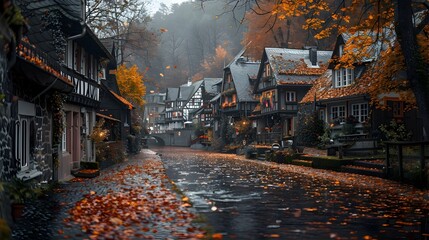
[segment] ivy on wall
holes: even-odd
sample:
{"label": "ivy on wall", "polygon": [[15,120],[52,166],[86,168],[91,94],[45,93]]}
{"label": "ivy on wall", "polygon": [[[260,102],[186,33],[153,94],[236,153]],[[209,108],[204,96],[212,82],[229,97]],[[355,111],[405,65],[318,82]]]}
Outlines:
{"label": "ivy on wall", "polygon": [[55,91],[52,95],[51,99],[51,103],[53,115],[53,145],[57,145],[61,142],[62,135],[65,129],[65,113],[63,109],[66,99],[65,95]]}
{"label": "ivy on wall", "polygon": [[57,11],[49,11],[45,13],[45,14],[42,18],[44,29],[48,30],[50,31],[52,35],[53,41],[52,43],[55,48],[55,52],[57,55],[59,60],[63,60],[64,58],[66,46],[66,38],[62,30],[61,13]]}

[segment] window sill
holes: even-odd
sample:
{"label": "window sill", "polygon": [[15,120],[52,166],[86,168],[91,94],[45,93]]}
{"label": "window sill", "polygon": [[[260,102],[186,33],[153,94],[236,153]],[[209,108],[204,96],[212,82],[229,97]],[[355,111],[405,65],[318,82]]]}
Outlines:
{"label": "window sill", "polygon": [[33,170],[29,170],[18,172],[16,176],[16,177],[24,181],[30,180],[42,175],[42,172],[37,170],[38,169],[31,169]]}

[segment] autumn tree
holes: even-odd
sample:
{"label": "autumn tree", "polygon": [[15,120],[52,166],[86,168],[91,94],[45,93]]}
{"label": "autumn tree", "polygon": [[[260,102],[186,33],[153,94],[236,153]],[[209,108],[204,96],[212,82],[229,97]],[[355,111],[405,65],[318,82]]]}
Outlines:
{"label": "autumn tree", "polygon": [[[429,92],[429,57],[427,49],[429,48],[429,0],[400,0],[396,1],[386,0],[345,0],[341,1],[315,0],[297,0],[295,1],[276,1],[272,8],[268,12],[279,20],[288,19],[297,16],[308,16],[302,28],[317,31],[316,38],[321,39],[331,36],[335,30],[340,33],[347,32],[353,35],[362,32],[371,32],[376,34],[374,41],[389,41],[385,36],[390,33],[394,33],[393,44],[379,52],[379,57],[387,51],[395,51],[390,54],[385,54],[385,59],[398,54],[402,55],[404,68],[408,85],[414,94],[423,125],[423,134],[425,139],[429,139]],[[235,0],[234,9],[243,6],[249,7],[254,11],[260,14],[261,6],[266,0]],[[354,45],[355,52],[368,47],[375,42],[362,41],[360,45]],[[388,86],[394,79],[386,79],[379,87]],[[388,66],[380,70],[390,71]]]}
{"label": "autumn tree", "polygon": [[226,49],[219,45],[216,49],[215,51],[215,55],[210,57],[209,58],[204,60],[202,64],[202,71],[193,76],[193,80],[197,80],[201,79],[205,77],[222,77],[223,71],[225,64],[226,63],[230,61],[232,57],[231,56],[226,50]]}
{"label": "autumn tree", "polygon": [[143,99],[146,93],[146,88],[143,81],[143,74],[139,73],[138,68],[135,64],[132,67],[128,68],[124,65],[119,65],[116,71],[116,76],[118,85],[121,95],[129,101],[135,106],[142,107],[144,103]]}
{"label": "autumn tree", "polygon": [[270,13],[275,6],[275,2],[268,1],[266,2],[262,2],[258,7],[258,11],[248,11],[243,20],[247,23],[248,29],[244,34],[242,45],[245,45],[252,42],[247,51],[253,57],[259,58],[265,47],[279,47],[300,49],[305,46],[316,46],[320,49],[332,49],[335,37],[324,40],[315,39],[315,32],[308,29],[303,29],[302,27],[305,21],[308,16],[292,16],[288,18],[277,17]]}

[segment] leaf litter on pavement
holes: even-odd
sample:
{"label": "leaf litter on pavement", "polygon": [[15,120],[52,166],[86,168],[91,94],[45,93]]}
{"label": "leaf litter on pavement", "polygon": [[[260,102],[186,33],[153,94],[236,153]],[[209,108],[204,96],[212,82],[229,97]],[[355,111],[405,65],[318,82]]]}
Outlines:
{"label": "leaf litter on pavement", "polygon": [[144,164],[134,163],[129,164],[121,169],[112,169],[95,180],[95,184],[113,186],[105,192],[100,193],[95,190],[88,191],[69,211],[70,217],[64,221],[67,227],[77,223],[80,227],[83,234],[87,234],[90,239],[152,239],[156,238],[193,239],[205,238],[205,231],[191,222],[197,217],[189,207],[191,206],[187,198],[183,198],[170,189],[171,183],[165,173],[162,163],[159,159],[145,159]]}
{"label": "leaf litter on pavement", "polygon": [[[408,185],[380,178],[293,165],[246,159],[241,155],[218,153],[209,153],[202,151],[190,151],[186,148],[186,159],[183,154],[178,154],[181,150],[175,147],[174,150],[161,150],[164,161],[169,168],[179,172],[178,179],[182,185],[192,189],[193,193],[200,193],[199,183],[204,183],[206,188],[210,186],[210,179],[214,179],[212,189],[204,196],[199,196],[210,202],[216,201],[214,191],[225,191],[234,196],[234,189],[241,190],[244,186],[250,191],[256,191],[259,187],[265,197],[261,199],[261,203],[269,202],[269,196],[278,196],[280,191],[285,197],[280,201],[284,206],[279,206],[285,213],[284,221],[289,221],[293,224],[291,219],[302,221],[301,230],[288,229],[287,225],[279,224],[280,228],[266,228],[267,225],[255,226],[255,234],[271,231],[274,236],[285,237],[296,232],[307,232],[318,231],[321,237],[338,239],[349,238],[379,239],[387,236],[394,237],[427,237],[429,229],[429,191],[415,188]],[[364,228],[357,230],[353,228],[364,223],[372,228],[370,233],[365,232]],[[232,208],[237,210],[237,200],[228,205],[224,203],[225,211]],[[241,215],[239,211],[235,210],[234,214],[229,216]],[[217,206],[220,215],[222,213],[222,206]],[[269,217],[271,213],[265,213],[264,217]],[[302,189],[299,196],[296,189]],[[187,184],[189,173],[191,182]],[[264,237],[270,237],[270,235],[265,233]],[[236,196],[241,195],[237,191]],[[223,228],[222,222],[219,227]],[[201,171],[196,169],[206,169]]]}

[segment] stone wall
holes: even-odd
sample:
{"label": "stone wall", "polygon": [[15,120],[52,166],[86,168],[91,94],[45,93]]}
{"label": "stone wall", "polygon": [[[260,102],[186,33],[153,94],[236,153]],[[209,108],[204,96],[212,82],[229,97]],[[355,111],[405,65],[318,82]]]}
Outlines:
{"label": "stone wall", "polygon": [[[0,46],[3,46],[0,50],[0,183],[10,179],[13,170],[13,166],[11,154],[12,154],[11,149],[12,140],[9,132],[11,122],[10,115],[10,99],[8,73],[8,63],[7,54],[4,50],[5,43],[4,40],[4,35],[3,38],[0,38]],[[10,209],[10,204],[4,193],[5,192],[0,192],[0,218],[6,219],[7,222],[11,222]],[[5,27],[2,23],[0,27],[3,28]]]}

